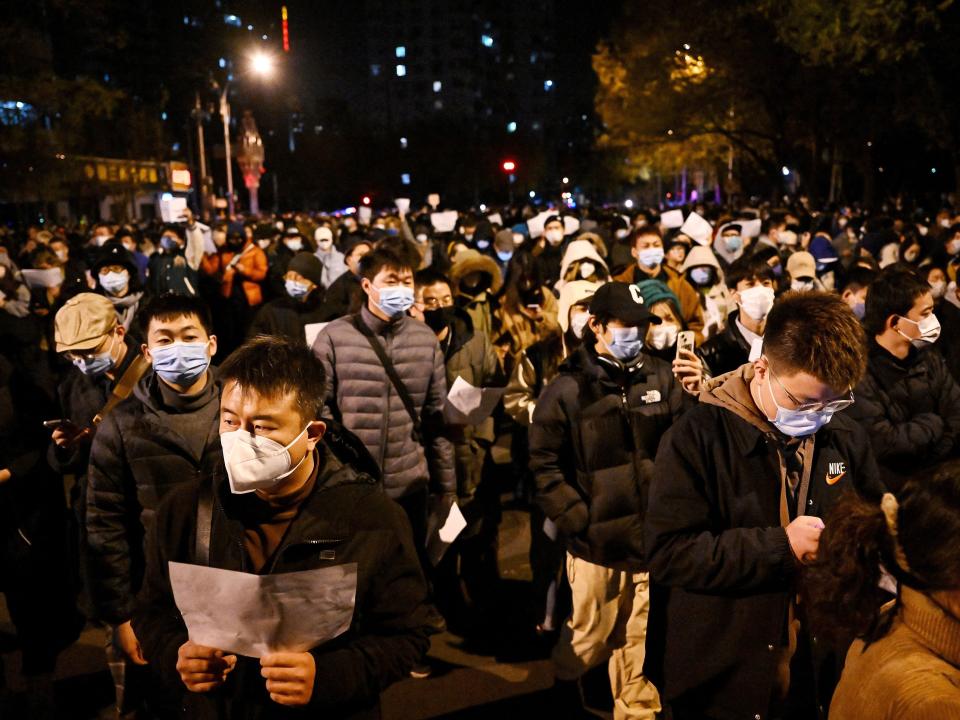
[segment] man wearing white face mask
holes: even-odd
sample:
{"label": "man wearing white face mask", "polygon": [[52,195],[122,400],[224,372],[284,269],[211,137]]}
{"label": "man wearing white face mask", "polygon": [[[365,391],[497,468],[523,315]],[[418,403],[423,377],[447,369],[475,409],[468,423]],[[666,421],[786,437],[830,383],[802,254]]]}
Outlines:
{"label": "man wearing white face mask", "polygon": [[537,403],[530,429],[530,464],[537,486],[536,501],[558,530],[567,550],[567,575],[570,582],[573,609],[552,656],[559,685],[573,706],[579,702],[575,684],[589,669],[609,660],[615,718],[654,718],[661,709],[657,690],[643,672],[649,601],[649,585],[646,556],[642,543],[646,490],[660,438],[689,402],[667,363],[644,352],[643,343],[649,324],[660,324],[660,318],[652,314],[635,286],[614,282],[600,286],[591,299],[583,346],[568,357]]}
{"label": "man wearing white face mask", "polygon": [[660,443],[647,506],[644,543],[649,559],[651,578],[658,588],[650,607],[650,628],[659,627],[660,635],[648,643],[647,667],[676,720],[724,717],[807,717],[806,704],[827,707],[836,669],[829,659],[830,643],[822,637],[813,652],[812,639],[796,608],[800,566],[816,559],[821,530],[832,523],[831,510],[841,494],[855,490],[878,502],[883,491],[867,433],[841,411],[853,403],[851,389],[863,375],[866,363],[863,329],[845,303],[836,295],[815,292],[787,295],[770,313],[760,358],[706,384],[698,404],[675,423]]}
{"label": "man wearing white face mask", "polygon": [[697,351],[706,366],[707,371],[714,377],[727,373],[760,356],[767,317],[774,304],[776,278],[772,269],[765,261],[745,257],[733,263],[725,276],[725,282],[731,293],[731,299],[739,308],[728,316],[726,328],[703,344]]}
{"label": "man wearing white face mask", "polygon": [[348,270],[343,253],[335,246],[333,231],[327,226],[323,225],[317,228],[314,233],[314,239],[317,246],[316,255],[323,265],[321,284],[324,289],[329,288],[335,280]]}
{"label": "man wearing white face mask", "polygon": [[447,392],[446,371],[439,343],[431,328],[406,314],[415,301],[413,271],[415,250],[402,255],[381,246],[367,254],[360,261],[361,284],[367,301],[359,313],[338,318],[322,330],[313,344],[313,351],[323,364],[329,381],[324,411],[358,436],[381,468],[385,493],[403,506],[411,521],[419,552],[425,549],[429,506],[444,514],[455,499],[456,485],[452,444],[441,434],[443,407]]}
{"label": "man wearing white face mask", "polygon": [[[257,338],[240,347],[222,366],[224,389],[219,409],[219,439],[224,459],[210,465],[195,482],[177,488],[159,510],[150,538],[144,587],[132,622],[148,661],[172,693],[183,694],[181,710],[188,717],[224,717],[222,708],[239,708],[252,717],[287,717],[287,713],[305,712],[308,717],[366,718],[379,716],[379,694],[385,687],[404,676],[427,650],[430,610],[426,602],[427,590],[412,542],[409,524],[400,509],[378,490],[376,465],[355,437],[318,419],[327,381],[322,366],[302,344],[273,338]],[[349,628],[335,640],[300,652],[270,652],[259,658],[243,657],[192,642],[175,602],[167,567],[171,561],[269,576],[343,565],[347,576],[355,571],[352,599],[355,610]]]}
{"label": "man wearing white face mask", "polygon": [[856,390],[858,403],[851,413],[870,434],[886,482],[893,489],[897,489],[907,476],[960,455],[960,389],[935,345],[940,335],[940,324],[934,312],[934,301],[928,284],[911,272],[893,269],[884,272],[871,284],[866,303],[865,327],[871,339],[867,374]]}
{"label": "man wearing white face mask", "polygon": [[535,258],[535,265],[542,279],[544,285],[550,287],[559,279],[564,248],[564,224],[561,215],[553,215],[546,218],[542,237],[532,251]]}
{"label": "man wearing white face mask", "polygon": [[220,386],[209,367],[218,347],[207,308],[199,299],[169,294],[153,300],[142,311],[139,319],[146,342],[141,349],[154,368],[138,382],[131,396],[103,419],[97,430],[90,453],[86,520],[87,548],[90,570],[89,595],[95,618],[112,626],[118,665],[127,660],[125,699],[132,703],[154,694],[151,676],[130,623],[135,597],[140,588],[144,570],[144,535],[149,531],[158,504],[176,485],[198,479],[210,464],[219,461],[218,417]]}

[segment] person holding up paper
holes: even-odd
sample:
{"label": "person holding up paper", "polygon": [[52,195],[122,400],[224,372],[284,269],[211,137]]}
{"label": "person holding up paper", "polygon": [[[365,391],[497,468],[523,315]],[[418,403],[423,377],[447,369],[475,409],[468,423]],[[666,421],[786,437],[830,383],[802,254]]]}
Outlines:
{"label": "person holding up paper", "polygon": [[600,286],[592,296],[582,347],[568,357],[536,405],[530,430],[530,464],[537,487],[536,500],[565,540],[573,609],[553,654],[556,676],[573,704],[580,698],[575,683],[587,670],[609,659],[615,718],[642,717],[652,720],[661,709],[657,689],[643,674],[649,592],[647,562],[642,541],[647,489],[652,479],[653,463],[661,436],[691,402],[672,373],[670,364],[644,352],[644,339],[651,324],[660,324],[660,318],[650,312],[636,286],[614,282]]}
{"label": "person holding up paper", "polygon": [[[182,486],[160,508],[147,546],[149,554],[144,585],[133,620],[145,656],[171,693],[182,696],[187,717],[287,717],[282,708],[305,708],[311,717],[363,718],[379,716],[379,692],[406,674],[428,648],[426,588],[404,512],[379,491],[375,465],[354,436],[341,430],[329,434],[326,422],[316,420],[328,382],[322,365],[303,344],[262,336],[243,345],[220,367],[224,389],[219,410],[219,439],[224,459],[207,467],[197,482]],[[357,574],[353,618],[347,633],[304,652],[277,646],[259,658],[240,656],[193,641],[175,603],[169,571],[171,562],[205,565],[226,570],[274,575],[353,564]],[[368,473],[341,461],[337,455],[366,459]],[[283,617],[265,617],[263,623],[283,623]],[[213,588],[209,596],[223,595]]]}
{"label": "person holding up paper", "polygon": [[636,263],[614,278],[618,282],[633,283],[647,279],[655,279],[665,283],[681,302],[681,313],[687,328],[695,333],[695,342],[699,346],[703,341],[704,318],[697,291],[679,271],[666,264],[663,239],[658,228],[651,224],[638,229],[634,235],[632,253]]}
{"label": "person holding up paper", "polygon": [[305,326],[329,321],[332,317],[324,301],[324,290],[322,284],[323,264],[312,252],[297,252],[290,261],[284,276],[284,296],[270,301],[259,310],[252,323],[248,332],[248,337],[254,337],[258,335],[269,335],[284,337],[293,341],[305,341]]}
{"label": "person holding up paper", "polygon": [[[437,600],[449,622],[482,620],[485,608],[495,596],[499,581],[497,561],[497,536],[500,513],[499,496],[494,488],[482,483],[484,462],[495,437],[493,418],[488,416],[478,425],[448,425],[448,436],[453,444],[457,484],[457,501],[469,524],[460,540],[447,551],[438,571],[435,585]],[[488,335],[475,330],[468,312],[455,306],[450,279],[438,272],[429,269],[418,272],[415,278],[416,301],[427,325],[435,333],[444,357],[448,388],[460,381],[478,389],[504,385],[506,380]],[[458,558],[462,577],[457,577]],[[466,586],[466,594],[462,591],[459,580]]]}

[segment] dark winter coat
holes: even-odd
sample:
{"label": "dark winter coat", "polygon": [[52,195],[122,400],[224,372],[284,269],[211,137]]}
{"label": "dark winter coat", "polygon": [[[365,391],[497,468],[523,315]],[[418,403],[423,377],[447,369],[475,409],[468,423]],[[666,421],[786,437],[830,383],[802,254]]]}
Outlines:
{"label": "dark winter coat", "polygon": [[361,285],[361,281],[349,270],[337,278],[326,291],[326,304],[329,314],[327,318],[331,320],[359,310],[365,297]]}
{"label": "dark winter coat", "polygon": [[942,355],[955,381],[960,382],[960,308],[947,301],[942,301],[936,310],[936,314],[942,326],[942,333],[935,346]]}
{"label": "dark winter coat", "polygon": [[712,377],[718,377],[734,370],[748,362],[751,348],[750,344],[736,326],[740,311],[736,310],[728,316],[726,327],[719,333],[710,338],[699,347],[696,352],[705,364],[705,371]]}
{"label": "dark winter coat", "polygon": [[[145,655],[172,692],[184,695],[186,716],[193,719],[220,718],[241,719],[302,717],[379,718],[379,694],[391,683],[406,676],[427,650],[430,608],[426,603],[427,589],[412,541],[410,526],[401,508],[382,495],[374,479],[342,464],[326,449],[322,454],[315,488],[298,513],[264,574],[288,573],[350,563],[358,563],[356,605],[350,629],[343,635],[311,651],[317,668],[310,706],[304,709],[285,708],[269,700],[258,659],[241,657],[223,688],[202,695],[185,691],[176,668],[178,648],[187,640],[187,630],[174,602],[168,574],[168,561],[197,563],[195,553],[198,483],[179,486],[161,505],[150,544],[146,578],[132,623]],[[209,563],[212,567],[249,572],[251,564],[242,544],[245,495],[231,495],[222,464],[202,479],[217,488],[214,499]]]}
{"label": "dark winter coat", "polygon": [[647,494],[653,471],[653,462],[660,438],[686,406],[686,396],[667,363],[644,354],[643,363],[629,373],[600,359],[592,348],[581,347],[560,366],[560,373],[545,389],[537,404],[529,431],[530,467],[536,480],[538,504],[565,536],[568,552],[591,563],[636,572],[646,570],[643,533]]}
{"label": "dark winter coat", "polygon": [[[667,433],[658,449],[645,526],[651,579],[660,589],[652,594],[645,674],[654,679],[667,702],[683,701],[706,716],[720,720],[750,720],[767,717],[784,638],[790,601],[799,571],[782,524],[780,443],[785,439],[771,427],[766,432],[726,406],[705,399],[702,391],[700,404],[685,414]],[[842,492],[852,487],[879,503],[878,471],[864,431],[841,413],[815,435],[809,490],[802,514],[820,517],[829,526],[831,509]],[[829,698],[819,697],[818,703],[828,707]],[[753,374],[748,365],[746,382]]]}
{"label": "dark winter coat", "polygon": [[296,342],[306,342],[305,325],[330,321],[329,312],[324,303],[324,293],[322,288],[316,288],[303,302],[287,296],[281,297],[268,302],[259,310],[252,323],[248,332],[248,338],[263,334],[284,337]]}
{"label": "dark winter coat", "polygon": [[383,322],[364,307],[359,317],[373,332],[393,364],[399,377],[405,385],[423,425],[422,439],[415,438],[413,422],[367,339],[353,324],[353,315],[338,319],[323,329],[314,342],[313,351],[323,364],[329,382],[324,412],[359,437],[382,470],[384,489],[391,498],[399,498],[428,486],[434,494],[454,494],[456,486],[452,446],[439,432],[447,389],[445,365],[435,334],[424,323],[407,316],[391,323]]}
{"label": "dark winter coat", "polygon": [[884,479],[892,488],[898,488],[908,476],[923,468],[930,467],[951,458],[957,457],[960,434],[960,387],[953,378],[942,356],[935,348],[911,349],[906,359],[900,360],[871,340],[867,373],[854,392],[856,403],[847,411],[866,431],[872,442],[877,461],[884,473]]}
{"label": "dark winter coat", "polygon": [[[213,466],[221,462],[221,448],[219,440],[219,408],[220,386],[217,380],[191,409],[179,411],[166,405],[158,387],[159,379],[151,372],[140,381],[132,396],[120,404],[99,426],[91,451],[88,477],[86,526],[88,538],[87,555],[91,577],[90,599],[97,618],[115,625],[130,620],[134,597],[142,582],[144,558],[143,539],[153,520],[154,512],[164,496],[180,484],[194,482]],[[205,428],[204,437],[186,437],[181,434],[183,418],[188,413],[195,416],[192,421],[202,422]]]}

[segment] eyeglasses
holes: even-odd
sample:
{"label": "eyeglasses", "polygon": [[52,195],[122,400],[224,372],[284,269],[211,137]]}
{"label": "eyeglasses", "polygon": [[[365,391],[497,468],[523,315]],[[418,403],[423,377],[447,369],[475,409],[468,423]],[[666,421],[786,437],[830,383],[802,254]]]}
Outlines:
{"label": "eyeglasses", "polygon": [[767,358],[768,367],[770,374],[789,399],[796,405],[795,410],[799,412],[825,412],[834,413],[839,412],[851,406],[855,401],[854,395],[852,389],[849,390],[846,397],[826,402],[812,402],[804,403],[797,399],[783,384],[779,379],[774,371]]}

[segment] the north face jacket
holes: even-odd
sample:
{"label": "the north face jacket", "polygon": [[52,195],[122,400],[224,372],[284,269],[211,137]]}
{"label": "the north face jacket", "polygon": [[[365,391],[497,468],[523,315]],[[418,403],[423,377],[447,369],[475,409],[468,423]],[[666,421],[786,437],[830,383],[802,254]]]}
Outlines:
{"label": "the north face jacket", "polygon": [[565,536],[568,552],[591,563],[639,573],[647,568],[642,536],[647,494],[653,471],[653,462],[660,438],[685,407],[687,396],[673,376],[669,363],[644,354],[642,364],[629,372],[598,357],[592,348],[581,347],[560,366],[560,374],[546,387],[536,405],[529,431],[530,467],[536,482],[538,504]]}
{"label": "the north face jacket", "polygon": [[446,369],[436,336],[425,324],[407,316],[388,323],[376,317],[364,306],[358,316],[373,332],[390,359],[413,401],[423,427],[422,440],[415,437],[413,421],[368,340],[355,326],[353,316],[337,319],[323,329],[314,342],[313,351],[323,364],[329,382],[324,412],[359,437],[381,468],[384,488],[390,497],[396,499],[421,489],[429,484],[431,493],[452,495],[456,489],[452,444],[441,433],[443,407],[447,392]]}

